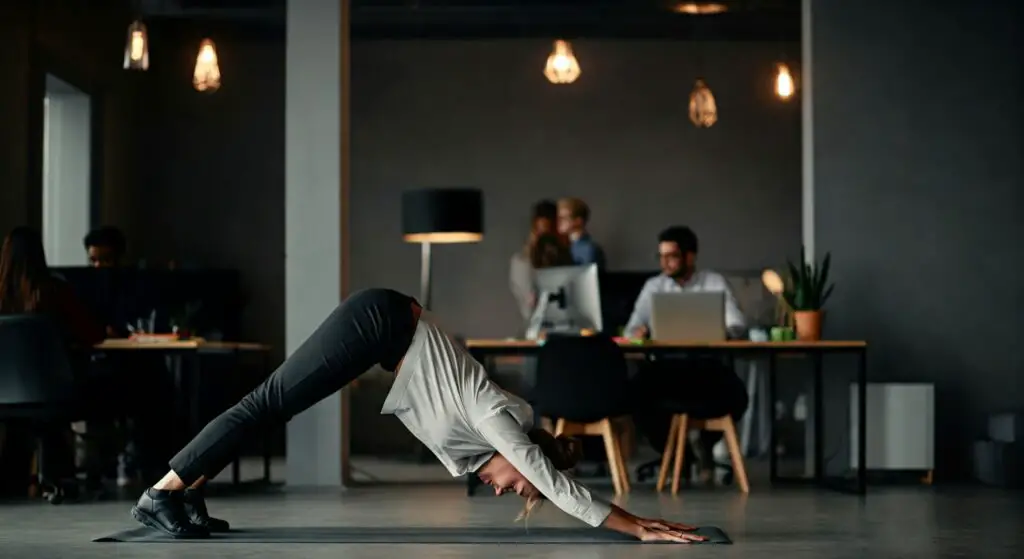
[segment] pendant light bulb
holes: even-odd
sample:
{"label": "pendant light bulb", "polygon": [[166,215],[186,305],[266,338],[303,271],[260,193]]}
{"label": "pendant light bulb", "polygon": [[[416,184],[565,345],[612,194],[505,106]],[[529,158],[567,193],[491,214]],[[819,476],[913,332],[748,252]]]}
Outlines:
{"label": "pendant light bulb", "polygon": [[781,63],[777,65],[777,71],[775,79],[775,93],[777,97],[783,100],[787,100],[791,98],[795,91],[795,83],[789,68],[787,64]]}
{"label": "pendant light bulb", "polygon": [[212,39],[202,39],[196,61],[193,77],[193,85],[196,90],[202,92],[215,92],[221,87],[221,76],[216,49]]}
{"label": "pendant light bulb", "polygon": [[128,26],[124,57],[123,67],[127,70],[139,70],[143,71],[148,70],[149,66],[148,37],[146,27],[141,21],[137,20]]}
{"label": "pendant light bulb", "polygon": [[557,40],[554,44],[554,49],[547,59],[544,71],[545,76],[552,84],[569,84],[578,79],[581,73],[581,69],[578,61],[575,56],[569,43],[563,40]]}
{"label": "pendant light bulb", "polygon": [[709,128],[717,122],[718,118],[718,112],[716,102],[712,92],[702,79],[698,79],[690,95],[689,106],[689,116],[692,123],[699,128]]}

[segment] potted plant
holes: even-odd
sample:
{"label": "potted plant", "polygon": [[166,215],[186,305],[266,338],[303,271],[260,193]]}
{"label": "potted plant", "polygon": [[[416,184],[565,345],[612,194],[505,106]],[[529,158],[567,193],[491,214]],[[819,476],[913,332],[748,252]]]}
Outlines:
{"label": "potted plant", "polygon": [[834,284],[830,284],[828,280],[830,265],[830,253],[826,253],[820,264],[808,262],[804,249],[802,247],[800,265],[788,262],[789,274],[788,283],[783,293],[783,297],[791,313],[796,332],[797,339],[804,341],[815,341],[821,338],[823,307],[834,289]]}

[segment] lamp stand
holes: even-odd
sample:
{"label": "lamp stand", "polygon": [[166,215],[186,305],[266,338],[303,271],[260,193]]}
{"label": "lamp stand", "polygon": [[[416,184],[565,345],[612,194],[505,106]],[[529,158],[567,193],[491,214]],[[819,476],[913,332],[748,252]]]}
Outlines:
{"label": "lamp stand", "polygon": [[432,271],[431,267],[432,261],[431,246],[431,242],[421,242],[421,267],[420,290],[420,298],[419,303],[423,308],[428,310],[431,308],[432,282]]}

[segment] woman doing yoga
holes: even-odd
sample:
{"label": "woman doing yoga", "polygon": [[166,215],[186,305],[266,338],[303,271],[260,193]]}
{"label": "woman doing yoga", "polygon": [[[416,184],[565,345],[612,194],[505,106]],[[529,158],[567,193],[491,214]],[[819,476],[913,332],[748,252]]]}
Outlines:
{"label": "woman doing yoga", "polygon": [[135,520],[176,538],[200,538],[228,530],[228,523],[208,515],[201,489],[205,481],[217,474],[231,461],[244,437],[255,429],[280,424],[336,392],[376,364],[397,375],[381,412],[395,415],[456,476],[474,472],[498,494],[514,492],[527,500],[525,514],[546,498],[567,513],[594,527],[600,526],[648,541],[699,541],[704,538],[686,532],[694,528],[662,520],[639,518],[597,497],[589,489],[562,473],[574,465],[581,451],[571,439],[555,438],[543,430],[532,428],[533,412],[526,402],[501,390],[489,380],[483,367],[430,320],[413,298],[391,290],[373,289],[356,292],[329,315],[316,331],[273,373],[241,401],[216,417],[169,462],[171,470],[155,485],[145,491],[131,512]]}

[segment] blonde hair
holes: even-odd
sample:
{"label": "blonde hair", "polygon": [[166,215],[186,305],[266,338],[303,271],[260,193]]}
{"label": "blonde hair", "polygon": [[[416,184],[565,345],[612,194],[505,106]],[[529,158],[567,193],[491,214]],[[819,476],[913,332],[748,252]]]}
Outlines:
{"label": "blonde hair", "polygon": [[589,222],[590,210],[588,205],[582,199],[571,197],[559,199],[557,205],[560,210],[566,210],[574,218],[579,218],[585,223]]}
{"label": "blonde hair", "polygon": [[[557,470],[564,471],[572,469],[582,457],[582,446],[578,440],[565,436],[556,437],[544,429],[533,429],[527,433],[531,441],[539,447],[545,456]],[[529,517],[541,506],[545,499],[543,495],[534,495],[527,499],[523,509],[517,516],[515,522],[521,521],[528,522]]]}

